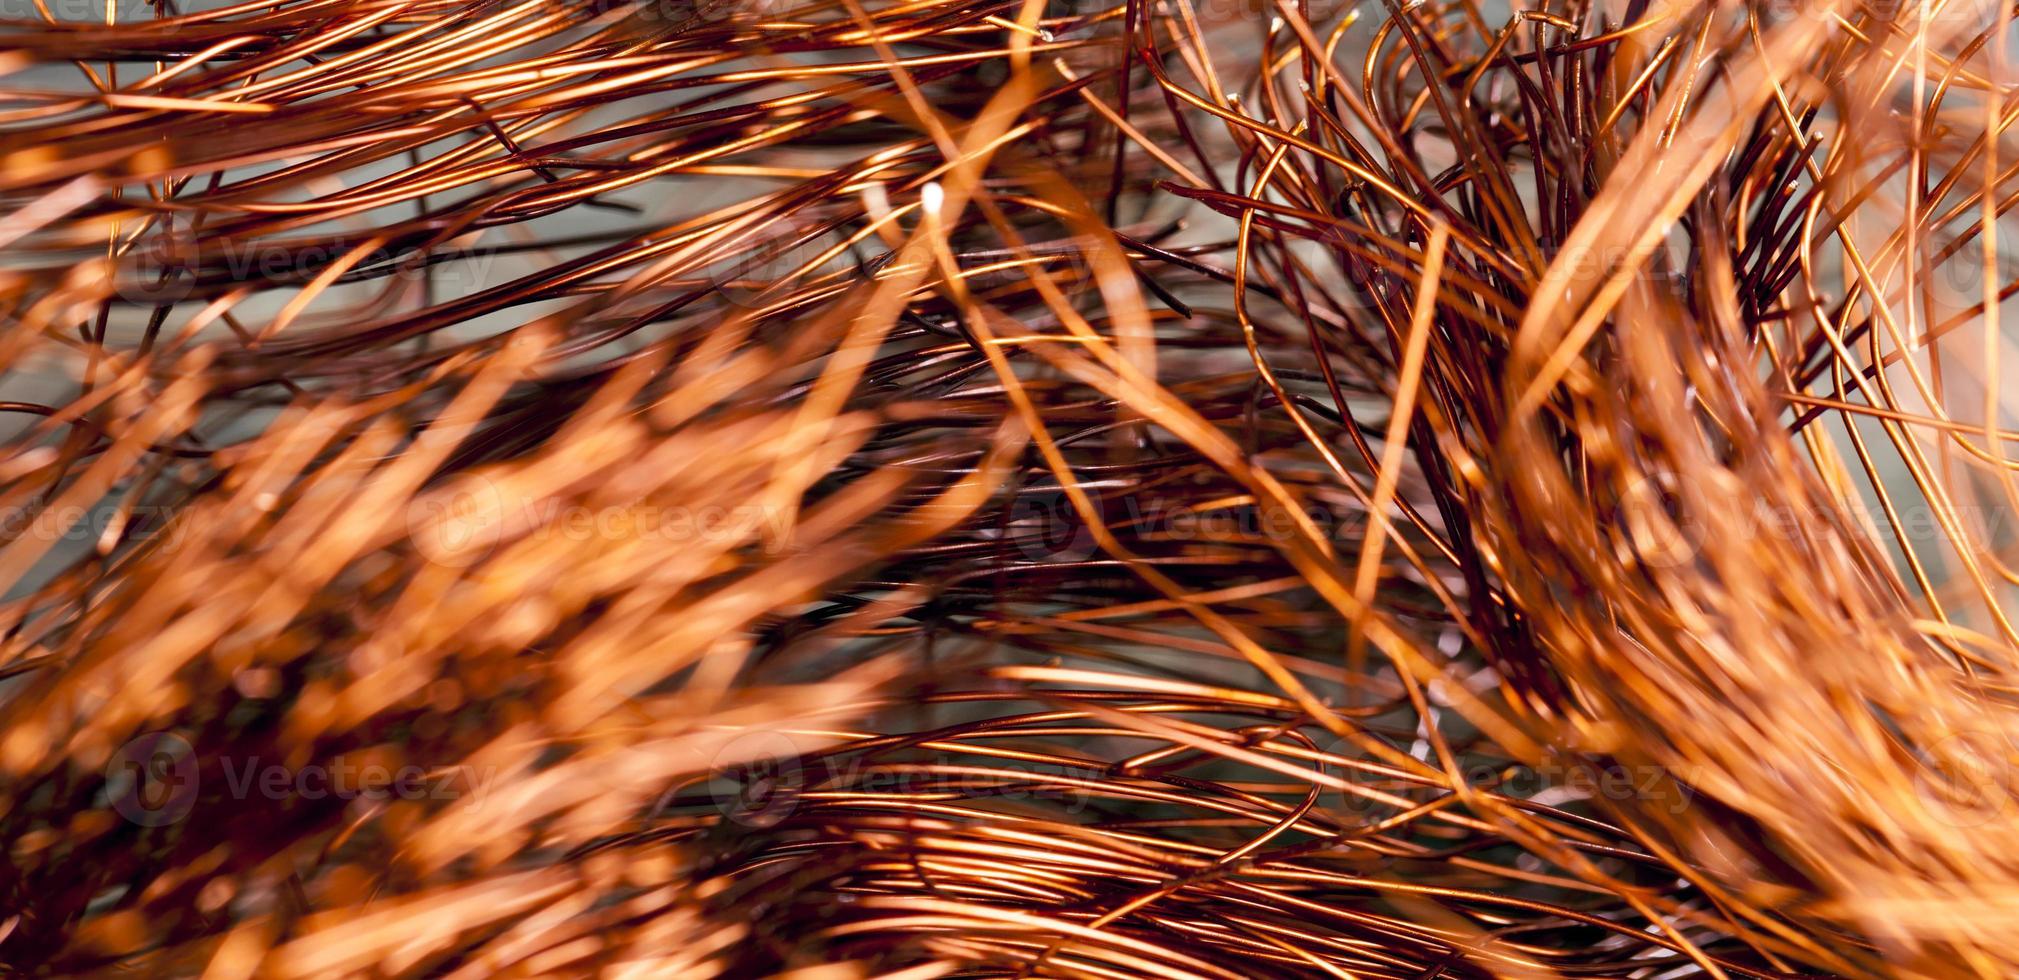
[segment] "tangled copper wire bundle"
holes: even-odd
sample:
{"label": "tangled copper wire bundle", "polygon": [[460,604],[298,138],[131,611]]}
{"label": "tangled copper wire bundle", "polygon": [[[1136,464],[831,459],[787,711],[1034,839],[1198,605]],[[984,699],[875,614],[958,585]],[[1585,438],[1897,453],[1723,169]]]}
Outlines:
{"label": "tangled copper wire bundle", "polygon": [[1252,0],[30,0],[0,7],[0,533],[0,964],[23,975],[1261,978],[2004,976],[2019,973],[2018,398],[2002,306],[2019,288],[2004,215],[2019,192],[2010,6],[1999,0],[1521,0]]}

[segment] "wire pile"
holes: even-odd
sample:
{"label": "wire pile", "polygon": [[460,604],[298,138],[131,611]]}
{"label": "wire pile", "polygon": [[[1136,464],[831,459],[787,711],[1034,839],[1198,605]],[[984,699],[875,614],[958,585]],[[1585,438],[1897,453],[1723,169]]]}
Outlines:
{"label": "wire pile", "polygon": [[0,573],[0,963],[20,973],[250,976],[1357,977],[2005,976],[2019,970],[2019,809],[2017,388],[2007,382],[2014,170],[2010,7],[1964,0],[1635,0],[1482,6],[1469,0],[525,0],[40,1],[0,22]]}

